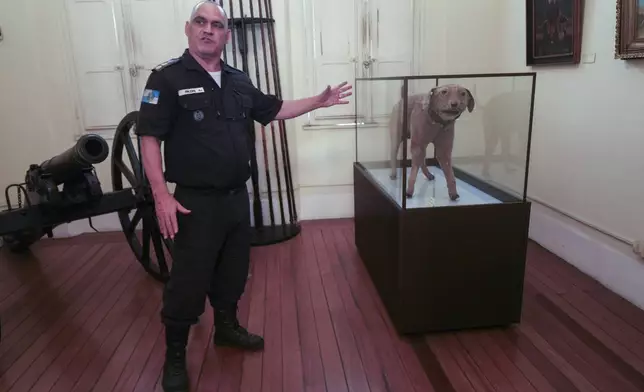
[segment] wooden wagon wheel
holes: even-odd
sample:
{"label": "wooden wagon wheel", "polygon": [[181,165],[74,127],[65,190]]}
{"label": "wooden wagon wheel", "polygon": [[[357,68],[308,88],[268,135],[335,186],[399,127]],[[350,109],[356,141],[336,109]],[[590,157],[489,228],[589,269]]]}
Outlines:
{"label": "wooden wagon wheel", "polygon": [[[170,265],[172,258],[172,240],[163,238],[156,216],[153,196],[140,159],[140,139],[133,133],[137,122],[138,112],[134,111],[127,114],[121,121],[116,129],[112,148],[111,165],[112,184],[114,192],[124,189],[123,178],[130,184],[124,188],[132,188],[137,200],[136,207],[132,210],[120,210],[118,214],[125,237],[136,258],[146,271],[154,278],[162,282],[166,282],[169,276]],[[133,139],[137,141],[137,148],[135,148]],[[141,223],[141,234],[137,228]]]}

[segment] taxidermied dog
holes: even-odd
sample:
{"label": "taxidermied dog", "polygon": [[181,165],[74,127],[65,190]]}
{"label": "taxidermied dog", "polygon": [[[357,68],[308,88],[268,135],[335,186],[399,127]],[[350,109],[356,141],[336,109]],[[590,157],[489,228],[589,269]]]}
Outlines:
{"label": "taxidermied dog", "polygon": [[391,154],[390,159],[391,179],[396,179],[396,161],[399,147],[407,139],[411,139],[410,149],[412,165],[406,192],[407,197],[412,197],[419,168],[430,182],[434,177],[429,171],[425,162],[427,146],[431,143],[435,145],[437,159],[445,175],[450,199],[455,201],[459,198],[451,161],[454,137],[455,122],[462,114],[466,108],[470,112],[474,111],[475,103],[474,97],[468,89],[455,83],[432,88],[428,94],[409,95],[407,102],[407,114],[409,135],[403,135],[403,119],[402,115],[403,103],[402,99],[394,106],[389,124],[391,140]]}

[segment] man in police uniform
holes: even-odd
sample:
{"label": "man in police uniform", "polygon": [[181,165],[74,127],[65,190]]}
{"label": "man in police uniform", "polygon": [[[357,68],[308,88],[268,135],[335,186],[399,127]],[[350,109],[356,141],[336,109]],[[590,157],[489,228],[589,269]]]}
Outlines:
{"label": "man in police uniform", "polygon": [[[215,311],[215,344],[234,346],[253,350],[263,348],[263,339],[245,330],[237,321],[237,303],[243,292],[248,274],[250,251],[250,206],[246,183],[249,178],[252,140],[248,130],[249,121],[256,121],[264,125],[276,120],[292,118],[316,109],[345,103],[351,88],[346,82],[310,98],[283,101],[272,95],[266,95],[253,86],[247,75],[221,62],[221,54],[231,35],[224,9],[212,1],[201,1],[194,8],[185,30],[189,46],[181,57],[167,61],[155,68],[148,79],[142,99],[136,131],[142,140],[142,161],[153,192],[159,225],[164,237],[174,239],[175,250],[170,279],[165,288],[161,316],[166,328],[166,356],[162,384],[166,391],[188,391],[185,352],[190,326],[196,323],[203,312],[206,297]],[[168,192],[166,181],[177,184],[174,196]],[[161,140],[164,144],[166,171],[162,171]]]}

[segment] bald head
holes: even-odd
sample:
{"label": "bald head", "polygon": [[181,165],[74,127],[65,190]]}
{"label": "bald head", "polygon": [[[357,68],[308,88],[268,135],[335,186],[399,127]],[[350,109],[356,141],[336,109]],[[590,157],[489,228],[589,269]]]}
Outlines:
{"label": "bald head", "polygon": [[225,10],[222,5],[218,1],[214,0],[202,0],[197,2],[192,9],[189,20],[191,23],[199,13],[200,9],[204,6],[209,7],[213,7],[218,10],[221,15],[225,18],[225,28],[227,28],[228,22],[228,18]]}
{"label": "bald head", "polygon": [[228,28],[228,17],[223,7],[213,0],[201,0],[193,8],[190,16],[190,20],[186,22],[185,29],[185,33],[188,39],[188,45],[190,52],[204,60],[208,60],[219,59],[224,48],[230,38],[230,31]]}

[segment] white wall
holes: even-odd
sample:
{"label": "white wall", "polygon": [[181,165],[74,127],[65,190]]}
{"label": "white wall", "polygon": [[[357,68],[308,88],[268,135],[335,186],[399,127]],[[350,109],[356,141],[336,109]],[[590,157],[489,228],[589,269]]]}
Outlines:
{"label": "white wall", "polygon": [[65,50],[57,49],[67,41],[63,18],[62,1],[21,0],[0,2],[0,25],[4,38],[0,43],[0,183],[2,193],[1,206],[5,205],[4,190],[9,183],[21,183],[30,163],[39,163],[69,145],[75,132],[79,131],[70,83],[69,64]]}
{"label": "white wall", "polygon": [[[480,2],[472,0],[451,2],[447,8],[445,62],[450,73],[467,72],[514,72],[537,71],[537,76],[528,195],[533,201],[530,237],[638,306],[644,308],[644,260],[635,254],[630,243],[644,239],[644,184],[641,177],[644,170],[644,135],[642,131],[644,98],[640,88],[644,83],[644,62],[615,60],[613,55],[615,31],[615,1],[585,0],[582,59],[592,59],[578,66],[526,67],[525,62],[525,1],[499,0],[497,10],[488,9]],[[514,116],[511,107],[506,116]]]}
{"label": "white wall", "polygon": [[[627,242],[644,239],[644,180],[643,128],[644,120],[644,96],[640,88],[644,83],[644,62],[615,60],[613,56],[615,29],[615,1],[585,0],[582,58],[595,58],[594,62],[583,63],[577,67],[534,67],[538,71],[529,191],[529,196],[576,218],[572,220],[538,204],[534,208],[531,237],[640,307],[644,307],[644,260],[635,255],[630,246],[578,222],[583,221]],[[506,0],[503,19],[498,22],[504,28],[495,51],[502,59],[503,69],[510,71],[525,70],[524,2]]]}
{"label": "white wall", "polygon": [[[615,60],[613,56],[615,29],[615,1],[586,0],[582,53],[596,57],[595,62],[573,67],[534,67],[538,70],[530,179],[530,196],[544,201],[595,225],[631,241],[644,238],[644,183],[642,175],[644,171],[644,135],[642,131],[644,124],[644,95],[641,91],[644,81],[644,62]],[[496,49],[503,60],[504,70],[526,71],[523,15],[525,11],[525,3],[506,0],[507,15],[499,24],[506,28]]]}

